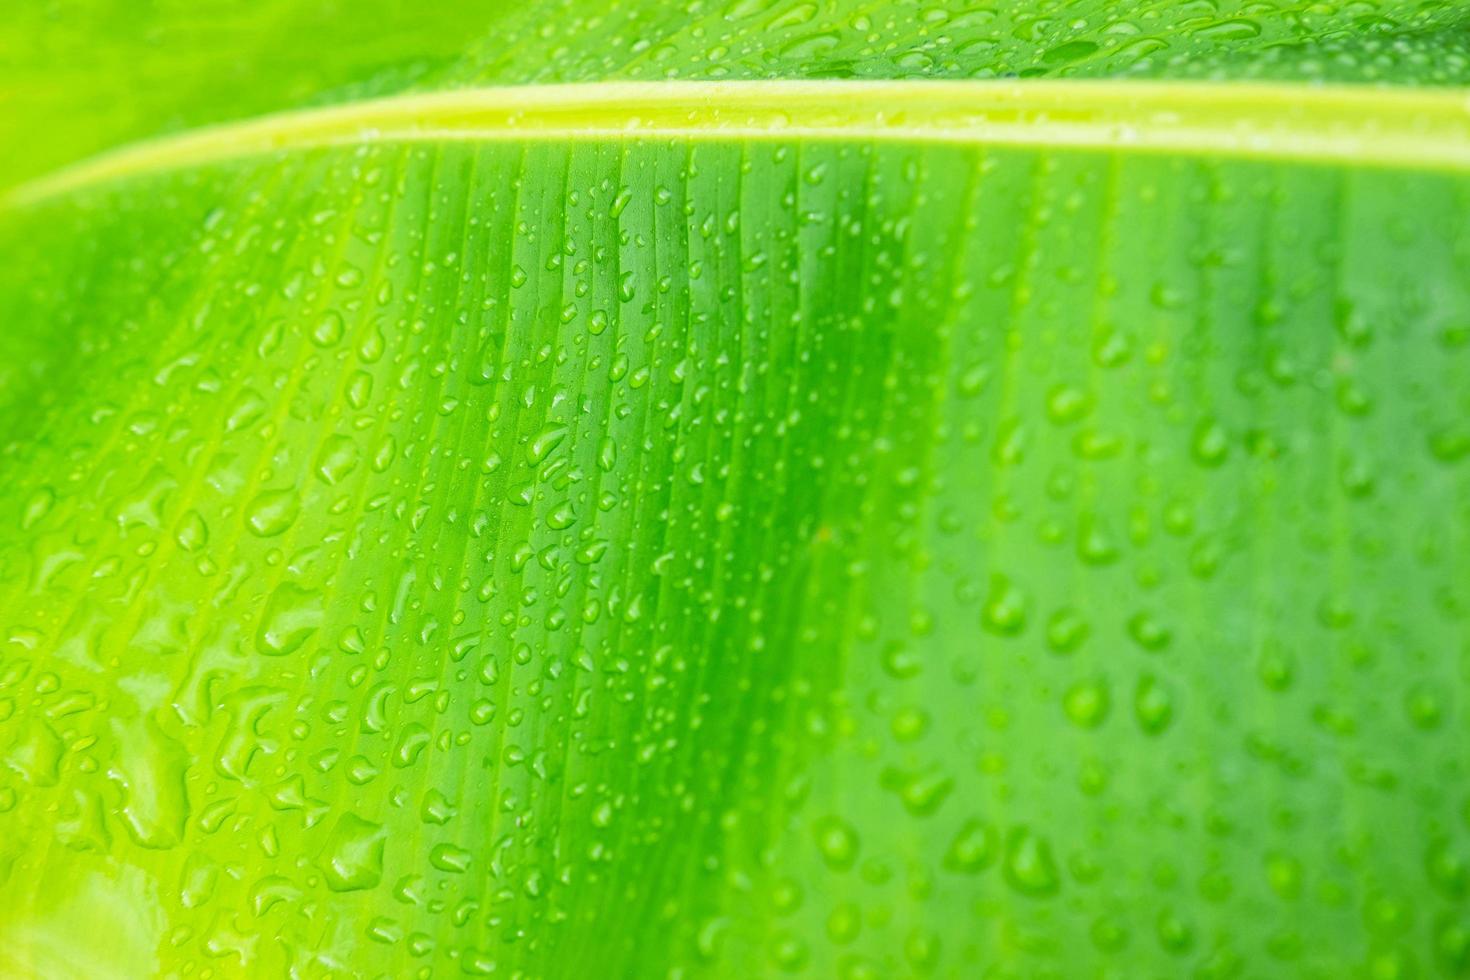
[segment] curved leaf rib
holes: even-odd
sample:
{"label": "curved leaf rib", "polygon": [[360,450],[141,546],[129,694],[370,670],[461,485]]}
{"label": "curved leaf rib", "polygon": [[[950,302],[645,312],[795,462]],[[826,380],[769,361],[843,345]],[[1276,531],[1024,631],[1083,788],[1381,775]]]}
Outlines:
{"label": "curved leaf rib", "polygon": [[16,188],[7,198],[12,205],[37,202],[111,180],[294,149],[390,142],[507,141],[604,141],[614,139],[826,140],[1043,147],[1287,160],[1432,170],[1470,170],[1470,100],[1453,91],[1403,91],[1347,86],[1082,81],[977,82],[907,81],[849,82],[777,80],[720,82],[624,82],[496,87],[393,97],[285,113],[164,137],[119,149]]}

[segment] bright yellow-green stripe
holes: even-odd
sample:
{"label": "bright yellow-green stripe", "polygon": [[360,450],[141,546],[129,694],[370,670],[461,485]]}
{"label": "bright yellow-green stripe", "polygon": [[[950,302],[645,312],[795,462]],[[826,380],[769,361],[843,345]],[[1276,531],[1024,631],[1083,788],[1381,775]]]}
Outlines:
{"label": "bright yellow-green stripe", "polygon": [[1456,90],[1390,90],[1350,86],[1032,80],[937,82],[780,81],[611,83],[481,88],[362,101],[341,106],[287,112],[132,144],[12,190],[10,204],[30,203],[107,181],[297,148],[382,142],[615,139],[843,140],[1024,146],[1297,160],[1412,169],[1470,170],[1470,95]]}

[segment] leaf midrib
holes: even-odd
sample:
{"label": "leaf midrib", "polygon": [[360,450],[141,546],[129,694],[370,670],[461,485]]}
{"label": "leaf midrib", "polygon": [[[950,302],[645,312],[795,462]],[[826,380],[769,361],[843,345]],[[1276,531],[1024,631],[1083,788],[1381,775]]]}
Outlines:
{"label": "leaf midrib", "polygon": [[833,81],[621,82],[481,87],[439,93],[403,95],[268,115],[127,144],[12,189],[0,202],[9,207],[30,205],[112,181],[303,148],[398,142],[654,139],[761,140],[839,140],[1012,146],[1286,160],[1419,170],[1470,171],[1470,95],[1461,90],[1397,90],[1364,86],[1242,82],[1048,81]]}

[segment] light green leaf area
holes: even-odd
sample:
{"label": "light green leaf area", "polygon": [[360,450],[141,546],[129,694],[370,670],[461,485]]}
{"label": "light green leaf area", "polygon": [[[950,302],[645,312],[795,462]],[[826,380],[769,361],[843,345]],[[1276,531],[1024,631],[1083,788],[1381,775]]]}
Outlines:
{"label": "light green leaf area", "polygon": [[[1055,109],[922,134],[911,82],[848,91],[820,133],[782,135],[782,98],[820,98],[780,84],[735,127],[585,106],[561,135],[444,109],[325,146],[302,113],[264,124],[287,139],[272,153],[221,129],[202,156],[176,140],[6,200],[0,222],[0,975],[59,977],[661,977],[1304,978],[1457,977],[1470,973],[1470,826],[1465,689],[1470,648],[1470,150],[1450,94],[1379,96],[1352,89],[1100,85],[1097,130]],[[1060,5],[1028,36],[1015,9],[743,3],[727,11],[624,4],[562,24],[535,4],[503,16],[543,59],[504,69],[491,33],[434,83],[716,75],[694,55],[729,34],[731,76],[880,74],[936,39],[1007,26],[998,48],[890,73],[979,75],[1041,63],[1066,32],[1097,38],[1099,74],[1123,73],[1124,6]],[[1302,6],[1247,35],[1204,31],[1228,6],[1164,3],[1149,30],[1216,66],[1274,64],[1288,36],[1339,51],[1402,26],[1406,80],[1448,81],[1454,12],[1412,4]],[[214,107],[180,87],[172,116],[119,117],[88,135],[79,123],[28,159],[56,164],[89,141],[256,112],[250,92]],[[415,86],[369,46],[313,75],[379,95]],[[263,81],[262,98],[359,104],[365,124],[401,107]],[[976,102],[1084,97],[1084,90],[969,82]],[[838,43],[792,47],[796,35],[841,20]],[[699,88],[706,111],[739,91]],[[161,56],[129,69],[170,77]]]}

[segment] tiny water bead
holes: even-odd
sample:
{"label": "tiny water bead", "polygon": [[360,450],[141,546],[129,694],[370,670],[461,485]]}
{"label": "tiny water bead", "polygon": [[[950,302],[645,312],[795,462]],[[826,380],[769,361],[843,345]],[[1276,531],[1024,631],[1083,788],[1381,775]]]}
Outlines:
{"label": "tiny water bead", "polygon": [[823,859],[831,869],[842,871],[850,869],[856,860],[859,844],[857,836],[850,824],[837,817],[827,817],[818,822],[815,827],[817,844]]}

